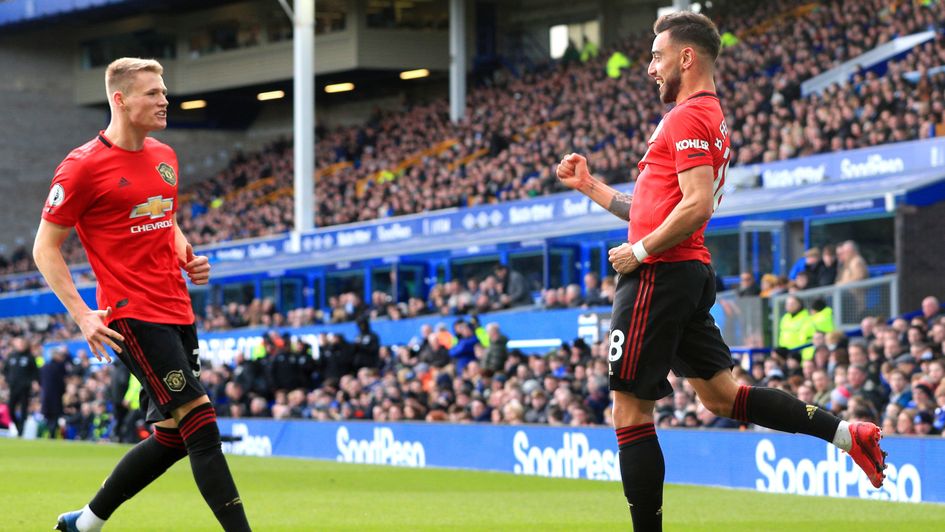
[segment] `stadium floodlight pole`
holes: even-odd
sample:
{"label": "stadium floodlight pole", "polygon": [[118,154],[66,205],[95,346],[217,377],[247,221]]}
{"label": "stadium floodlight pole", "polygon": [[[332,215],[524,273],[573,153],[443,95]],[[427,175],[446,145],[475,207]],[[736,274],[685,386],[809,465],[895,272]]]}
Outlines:
{"label": "stadium floodlight pole", "polygon": [[293,243],[297,246],[302,233],[312,229],[314,225],[314,158],[315,148],[314,127],[315,121],[314,100],[314,65],[315,43],[314,21],[315,17],[315,0],[294,0],[294,12],[281,0],[286,11],[293,20],[294,33],[293,37],[294,55],[294,221]]}
{"label": "stadium floodlight pole", "polygon": [[466,104],[466,50],[465,41],[466,19],[466,0],[450,0],[450,32],[449,36],[450,46],[450,117],[453,122],[458,122],[465,116]]}

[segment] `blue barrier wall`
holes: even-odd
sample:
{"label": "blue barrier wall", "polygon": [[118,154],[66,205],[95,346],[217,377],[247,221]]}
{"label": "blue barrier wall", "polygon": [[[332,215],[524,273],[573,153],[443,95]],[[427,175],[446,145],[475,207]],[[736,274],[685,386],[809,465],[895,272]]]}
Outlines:
{"label": "blue barrier wall", "polygon": [[[378,464],[412,467],[446,467],[554,477],[620,480],[614,432],[607,428],[577,428],[538,426],[463,425],[423,423],[401,423],[331,422],[219,419],[221,433],[243,437],[241,442],[223,444],[226,452],[233,454],[311,458],[351,463]],[[866,498],[913,502],[945,502],[945,438],[915,438],[893,437],[882,440],[889,453],[887,479],[882,489],[876,490],[849,457],[823,441],[809,437],[776,433],[670,429],[658,431],[666,460],[666,482],[752,489],[765,492]]]}
{"label": "blue barrier wall", "polygon": [[[37,289],[25,293],[17,292],[0,295],[0,318],[6,318],[42,314],[54,314],[66,312],[65,307],[54,293],[47,289]],[[96,295],[96,286],[84,286],[77,288],[79,295],[92,308],[97,308]]]}

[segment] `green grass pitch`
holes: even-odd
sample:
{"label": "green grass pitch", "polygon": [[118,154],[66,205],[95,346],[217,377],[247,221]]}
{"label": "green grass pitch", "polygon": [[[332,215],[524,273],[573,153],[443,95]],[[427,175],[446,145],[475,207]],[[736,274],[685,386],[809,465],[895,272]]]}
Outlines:
{"label": "green grass pitch", "polygon": [[[490,531],[605,530],[630,530],[629,515],[618,483],[516,476],[508,474],[434,469],[413,469],[355,465],[297,459],[230,457],[229,461],[255,531],[378,530],[486,530]],[[747,491],[672,485],[667,487],[664,509],[666,531],[840,531],[945,530],[945,505],[916,504],[764,494]],[[50,530],[58,513],[83,507],[127,447],[55,441],[21,441],[0,439],[0,531]],[[219,529],[196,488],[185,460],[116,512],[105,530],[205,531]]]}

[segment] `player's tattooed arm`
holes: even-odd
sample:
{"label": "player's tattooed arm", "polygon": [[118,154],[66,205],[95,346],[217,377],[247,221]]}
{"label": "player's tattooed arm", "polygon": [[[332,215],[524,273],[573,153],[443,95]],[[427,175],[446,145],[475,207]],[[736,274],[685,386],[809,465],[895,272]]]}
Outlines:
{"label": "player's tattooed arm", "polygon": [[629,221],[629,216],[632,199],[632,195],[620,192],[606,184],[596,179],[591,179],[581,185],[579,190],[601,206],[602,207],[622,220]]}
{"label": "player's tattooed arm", "polygon": [[582,155],[572,153],[564,157],[556,169],[556,174],[561,183],[568,187],[579,191],[599,205],[624,221],[629,221],[629,214],[632,196],[620,192],[601,181],[593,177],[587,167],[587,161]]}
{"label": "player's tattooed arm", "polygon": [[607,210],[619,218],[623,220],[629,221],[630,217],[630,211],[632,200],[632,195],[620,192],[616,192],[612,197]]}

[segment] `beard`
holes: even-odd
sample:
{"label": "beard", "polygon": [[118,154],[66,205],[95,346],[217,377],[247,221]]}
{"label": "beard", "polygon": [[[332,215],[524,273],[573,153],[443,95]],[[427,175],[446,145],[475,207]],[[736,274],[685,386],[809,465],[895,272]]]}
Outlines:
{"label": "beard", "polygon": [[664,82],[660,89],[660,99],[665,104],[670,104],[675,103],[679,93],[681,82],[681,78],[677,72],[675,75],[664,78]]}

